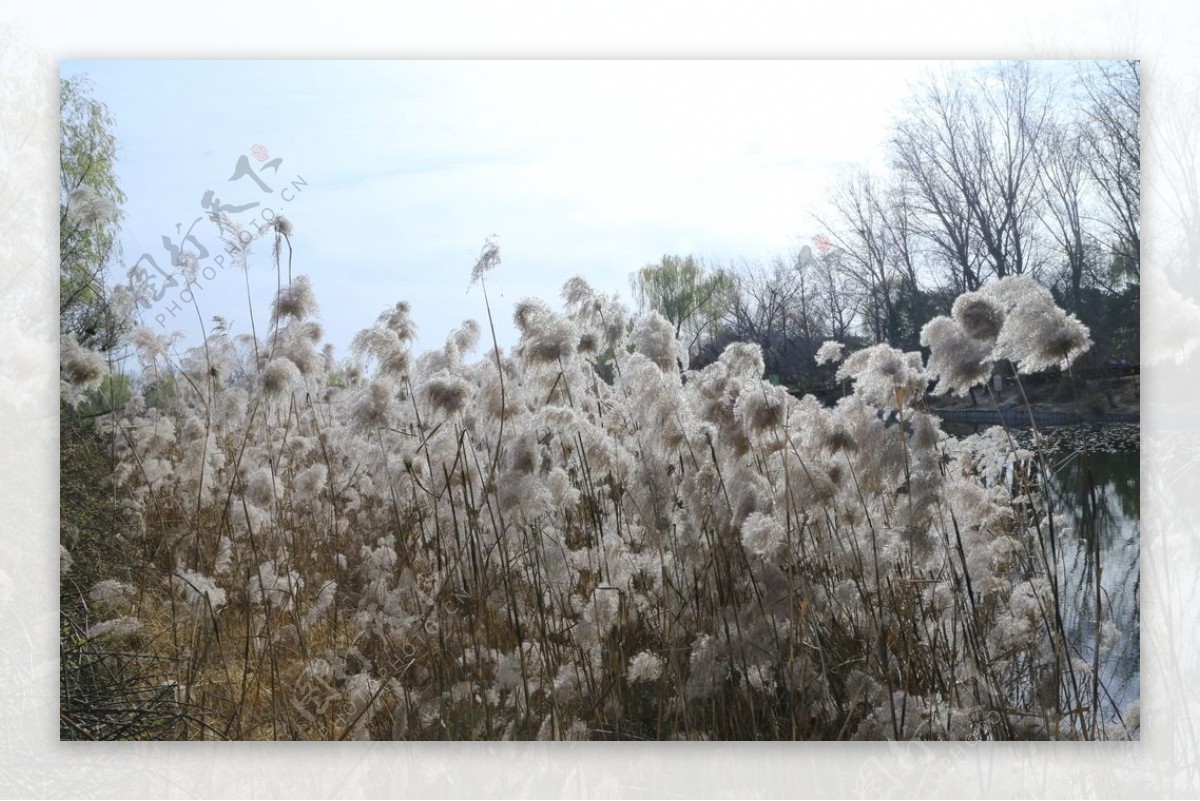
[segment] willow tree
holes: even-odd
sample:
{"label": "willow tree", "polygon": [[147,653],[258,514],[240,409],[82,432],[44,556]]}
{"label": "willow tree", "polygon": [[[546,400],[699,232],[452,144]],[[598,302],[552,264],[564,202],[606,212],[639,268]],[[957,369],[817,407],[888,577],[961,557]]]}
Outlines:
{"label": "willow tree", "polygon": [[61,79],[60,147],[60,332],[74,334],[80,343],[101,350],[113,348],[119,334],[116,318],[107,304],[105,274],[107,266],[118,257],[119,206],[126,200],[116,176],[115,162],[117,142],[114,132],[115,122],[107,107],[91,96],[91,85],[84,75]]}
{"label": "willow tree", "polygon": [[634,296],[641,311],[656,310],[672,323],[677,337],[685,340],[689,351],[693,350],[704,333],[715,327],[730,304],[734,290],[734,280],[725,270],[710,270],[691,256],[684,257],[664,255],[659,263],[645,266],[632,275],[631,282]]}

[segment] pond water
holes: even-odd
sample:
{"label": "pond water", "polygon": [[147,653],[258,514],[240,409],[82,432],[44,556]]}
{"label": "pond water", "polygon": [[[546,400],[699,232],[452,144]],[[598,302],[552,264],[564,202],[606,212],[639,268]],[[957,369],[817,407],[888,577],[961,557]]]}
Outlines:
{"label": "pond water", "polygon": [[[1131,438],[1128,425],[1119,431],[1079,426],[1045,430],[1049,438],[1064,446],[1048,452],[1051,475],[1047,484],[1057,513],[1065,517],[1072,531],[1059,541],[1065,615],[1064,625],[1076,649],[1075,657],[1091,665],[1095,651],[1097,583],[1099,587],[1100,618],[1116,624],[1115,641],[1110,632],[1099,659],[1101,721],[1119,725],[1119,715],[1140,697],[1140,457],[1135,429]],[[973,433],[987,426],[942,425],[944,430],[957,436]],[[1084,705],[1091,705],[1091,683],[1088,679]],[[1076,699],[1068,700],[1073,709]]]}
{"label": "pond water", "polygon": [[1069,635],[1089,663],[1096,644],[1096,608],[1098,584],[1101,620],[1111,620],[1117,627],[1116,641],[1101,649],[1099,676],[1103,687],[1100,708],[1116,721],[1112,710],[1125,710],[1140,694],[1140,517],[1139,451],[1108,453],[1080,452],[1069,454],[1056,453],[1051,491],[1057,510],[1071,521],[1074,534],[1062,542],[1063,574],[1070,577],[1064,593],[1067,608],[1076,612],[1065,620]]}

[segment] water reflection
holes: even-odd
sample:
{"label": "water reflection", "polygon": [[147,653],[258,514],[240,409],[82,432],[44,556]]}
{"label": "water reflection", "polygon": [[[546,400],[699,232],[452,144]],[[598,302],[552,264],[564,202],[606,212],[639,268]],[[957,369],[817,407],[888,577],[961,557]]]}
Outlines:
{"label": "water reflection", "polygon": [[[1059,538],[1058,551],[1066,632],[1075,649],[1072,660],[1081,667],[1075,672],[1082,698],[1063,687],[1065,709],[1097,706],[1102,724],[1122,726],[1122,716],[1140,696],[1140,455],[1136,426],[1108,427],[1091,425],[1042,430],[1047,439],[1067,446],[1048,452],[1050,475],[1047,485],[1057,515],[1069,526],[1070,535]],[[942,421],[943,431],[960,438],[987,429],[990,425]],[[1089,676],[1094,667],[1101,679],[1097,700]],[[1011,429],[1019,441],[1031,442],[1029,430]],[[1097,654],[1097,603],[1102,624],[1099,630],[1100,649]]]}
{"label": "water reflection", "polygon": [[[1103,720],[1119,722],[1119,714],[1140,696],[1140,536],[1139,451],[1115,453],[1053,453],[1050,489],[1057,513],[1064,516],[1072,528],[1072,535],[1061,540],[1062,575],[1069,577],[1064,587],[1065,608],[1069,613],[1064,621],[1070,638],[1078,649],[1077,657],[1085,664],[1098,666],[1101,683],[1099,703]],[[1100,626],[1100,649],[1097,655],[1097,604],[1101,621],[1112,621],[1116,628]]]}

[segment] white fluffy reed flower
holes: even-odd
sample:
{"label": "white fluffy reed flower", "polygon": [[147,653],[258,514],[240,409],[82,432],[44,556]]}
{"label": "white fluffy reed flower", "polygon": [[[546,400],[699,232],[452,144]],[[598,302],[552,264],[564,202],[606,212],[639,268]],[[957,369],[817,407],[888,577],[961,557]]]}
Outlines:
{"label": "white fluffy reed flower", "polygon": [[361,429],[372,430],[389,427],[391,421],[397,413],[396,404],[396,390],[389,380],[379,379],[357,392],[357,396],[351,405],[351,417],[354,424]]}
{"label": "white fluffy reed flower", "polygon": [[541,301],[527,298],[517,304],[514,314],[514,322],[522,336],[520,350],[528,361],[534,364],[555,363],[573,353],[578,337],[575,326],[567,319],[554,313]]}
{"label": "white fluffy reed flower", "polygon": [[215,612],[226,604],[226,593],[224,589],[219,588],[214,580],[204,575],[189,569],[181,569],[172,578],[172,582],[175,587],[192,607],[195,614],[202,612],[210,607]]}
{"label": "white fluffy reed flower", "polygon": [[282,496],[282,487],[268,467],[260,467],[251,473],[246,482],[245,496],[247,501],[252,505],[260,509],[270,509],[277,498]]}
{"label": "white fluffy reed flower", "polygon": [[728,664],[720,642],[710,634],[700,634],[693,643],[689,657],[689,675],[685,689],[686,697],[693,700],[703,699],[712,695],[728,675]]}
{"label": "white fluffy reed flower", "polygon": [[1021,373],[1033,373],[1052,367],[1067,367],[1080,355],[1088,350],[1092,344],[1088,330],[1074,315],[1068,315],[1052,303],[1034,301],[1020,305],[1009,314],[997,340],[995,352],[998,357],[1013,360]]}
{"label": "white fluffy reed flower", "polygon": [[208,435],[208,431],[206,421],[193,414],[189,414],[184,420],[180,433],[181,443],[185,443],[189,444],[197,442]]}
{"label": "white fluffy reed flower", "polygon": [[551,692],[556,702],[565,705],[570,703],[579,697],[582,683],[581,666],[570,662],[565,662],[559,666],[552,683]]}
{"label": "white fluffy reed flower", "polygon": [[623,348],[623,342],[628,330],[628,322],[626,310],[614,297],[610,300],[604,301],[597,313],[600,317],[604,345],[615,352],[620,352]]}
{"label": "white fluffy reed flower", "polygon": [[581,334],[577,348],[580,353],[585,354],[596,354],[599,349],[600,340],[594,332],[586,331]]}
{"label": "white fluffy reed flower", "polygon": [[135,325],[138,317],[138,299],[130,285],[120,284],[111,288],[108,303],[108,307],[121,328],[126,329]]}
{"label": "white fluffy reed flower", "polygon": [[829,363],[836,363],[842,360],[843,356],[844,344],[831,340],[827,340],[819,348],[815,356],[815,360],[818,365]]}
{"label": "white fluffy reed flower", "polygon": [[910,440],[910,446],[914,452],[921,454],[933,454],[941,437],[941,419],[924,413],[915,416],[912,422],[913,428]]}
{"label": "white fluffy reed flower", "polygon": [[567,472],[560,467],[556,467],[546,476],[545,484],[550,496],[554,509],[572,509],[577,505],[581,497],[580,491],[574,487]]}
{"label": "white fluffy reed flower", "polygon": [[765,367],[761,348],[758,344],[750,343],[733,343],[726,347],[719,359],[719,363],[725,367],[730,378],[743,378],[757,381],[763,378]]}
{"label": "white fluffy reed flower", "polygon": [[351,720],[357,720],[354,729],[354,738],[358,740],[369,739],[368,725],[380,706],[374,702],[381,689],[381,682],[364,672],[352,675],[347,679],[345,689],[348,707],[347,711]]}
{"label": "white fluffy reed flower", "polygon": [[1029,303],[1053,303],[1053,296],[1048,289],[1028,276],[1008,276],[987,285],[980,290],[980,294],[998,305],[1006,312]]}
{"label": "white fluffy reed flower", "polygon": [[582,276],[576,275],[563,284],[561,294],[568,307],[578,307],[595,297],[595,291],[587,281]]}
{"label": "white fluffy reed flower", "polygon": [[116,640],[124,641],[136,638],[143,631],[143,624],[137,618],[129,616],[123,616],[117,618],[92,625],[85,631],[85,637],[90,640],[107,635]]}
{"label": "white fluffy reed flower", "polygon": [[742,535],[742,542],[746,550],[757,556],[766,557],[771,557],[783,546],[785,539],[785,531],[774,515],[760,512],[753,512],[747,516],[741,527]]}
{"label": "white fluffy reed flower", "polygon": [[272,305],[272,312],[271,323],[274,325],[289,317],[298,320],[304,320],[315,314],[317,310],[316,300],[309,277],[305,275],[299,275],[289,285],[280,289]]}
{"label": "white fluffy reed flower", "polygon": [[408,340],[395,331],[387,328],[373,327],[359,332],[352,340],[351,349],[354,354],[363,358],[374,358],[382,375],[402,376],[408,373],[411,362]]}
{"label": "white fluffy reed flower", "polygon": [[223,575],[228,573],[232,566],[233,547],[232,542],[228,536],[222,536],[218,542],[218,549],[217,556],[215,560],[214,571],[217,575]]}
{"label": "white fluffy reed flower", "polygon": [[286,358],[295,364],[302,376],[316,376],[325,368],[326,358],[315,347],[324,334],[320,323],[313,321],[293,321],[274,332],[272,339],[272,349],[277,358]]}
{"label": "white fluffy reed flower", "polygon": [[301,382],[300,370],[294,362],[285,357],[279,357],[270,361],[262,372],[262,385],[265,392],[271,396],[277,396],[289,392]]}
{"label": "white fluffy reed flower", "polygon": [[485,274],[495,268],[501,261],[501,256],[499,246],[494,242],[489,239],[485,243],[475,264],[472,271],[470,284],[472,285],[476,282],[483,278]]}
{"label": "white fluffy reed flower", "polygon": [[398,561],[398,556],[394,549],[395,541],[394,537],[378,538],[375,549],[364,545],[360,551],[360,563],[363,574],[369,581],[390,576]]}
{"label": "white fluffy reed flower", "polygon": [[952,305],[951,316],[962,328],[966,335],[982,342],[994,342],[999,334],[1005,318],[1004,309],[987,297],[983,292],[968,292],[959,296]]}
{"label": "white fluffy reed flower", "polygon": [[449,415],[461,411],[466,405],[474,393],[475,388],[470,382],[459,376],[445,373],[434,376],[421,385],[418,392],[433,408],[444,414]]}
{"label": "white fluffy reed flower", "polygon": [[959,296],[952,307],[952,317],[936,317],[922,328],[921,344],[930,348],[929,372],[939,377],[938,390],[966,394],[971,387],[988,379],[996,359],[1010,359],[1023,374],[1058,366],[1068,366],[1092,345],[1088,330],[1078,319],[1057,307],[1050,291],[1026,276],[1009,276],[977,291]]}
{"label": "white fluffy reed flower", "polygon": [[113,610],[121,608],[136,594],[135,588],[126,583],[111,579],[105,579],[94,585],[89,592],[88,596],[92,603]]}
{"label": "white fluffy reed flower", "polygon": [[992,346],[968,335],[956,320],[944,316],[935,318],[922,327],[920,343],[930,349],[928,368],[930,375],[939,378],[934,390],[938,393],[949,391],[955,394],[964,395],[974,386],[986,380],[990,376],[993,364]]}
{"label": "white fluffy reed flower", "polygon": [[104,355],[78,344],[73,332],[61,338],[60,362],[63,396],[68,402],[77,405],[87,391],[98,389],[109,371]]}
{"label": "white fluffy reed flower", "polygon": [[675,330],[669,321],[659,313],[653,311],[641,317],[636,326],[633,336],[636,351],[645,356],[665,372],[679,370],[680,364],[686,370],[688,363],[688,355],[686,350],[678,340]]}
{"label": "white fluffy reed flower", "polygon": [[524,685],[526,678],[527,667],[532,661],[533,644],[525,641],[520,647],[499,656],[496,663],[496,682],[500,689],[512,692],[516,691]]}
{"label": "white fluffy reed flower", "polygon": [[382,313],[377,322],[383,325],[388,330],[393,331],[403,342],[409,342],[416,338],[416,327],[411,318],[411,305],[406,301],[398,301],[392,308]]}
{"label": "white fluffy reed flower", "polygon": [[297,473],[293,483],[294,495],[298,500],[310,502],[317,500],[325,488],[328,475],[327,466],[322,462],[317,462]]}
{"label": "white fluffy reed flower", "polygon": [[328,611],[332,606],[336,597],[338,586],[335,581],[328,581],[323,585],[314,602],[304,617],[305,626],[310,626]]}
{"label": "white fluffy reed flower", "polygon": [[81,185],[69,193],[67,199],[67,211],[69,219],[81,225],[94,226],[103,226],[117,219],[120,212],[115,202],[108,198],[102,196],[89,186]]}
{"label": "white fluffy reed flower", "polygon": [[510,465],[514,471],[524,474],[531,474],[540,465],[540,455],[535,432],[529,428],[514,436],[514,440],[509,449],[509,459]]}
{"label": "white fluffy reed flower", "polygon": [[656,681],[662,675],[663,663],[661,658],[655,654],[648,651],[642,651],[632,657],[628,666],[627,676],[629,683],[648,682]]}
{"label": "white fluffy reed flower", "polygon": [[221,393],[213,407],[214,425],[226,431],[235,430],[244,425],[249,405],[249,396],[245,390],[238,388],[234,388]]}
{"label": "white fluffy reed flower", "polygon": [[375,358],[380,373],[399,376],[407,373],[411,364],[410,345],[416,336],[416,327],[410,316],[411,307],[407,302],[401,301],[381,313],[374,326],[359,332],[352,340],[351,349],[354,354],[364,358]]}
{"label": "white fluffy reed flower", "polygon": [[592,598],[585,612],[585,618],[594,624],[597,633],[603,635],[619,624],[620,618],[620,609],[621,593],[616,587],[600,586],[593,591]]}
{"label": "white fluffy reed flower", "polygon": [[786,389],[760,382],[758,386],[745,388],[738,397],[734,409],[734,415],[747,432],[760,433],[777,430],[783,425],[790,397]]}
{"label": "white fluffy reed flower", "polygon": [[167,355],[171,346],[171,341],[168,337],[160,335],[145,326],[138,326],[130,332],[129,339],[137,350],[142,359],[147,362],[152,362]]}
{"label": "white fluffy reed flower", "polygon": [[300,577],[294,570],[281,574],[277,573],[273,564],[268,561],[260,565],[252,575],[247,585],[247,594],[253,604],[268,605],[285,610],[291,609],[294,593],[302,586]]}
{"label": "white fluffy reed flower", "polygon": [[453,364],[461,363],[463,356],[473,351],[479,342],[481,330],[478,322],[472,319],[466,319],[459,328],[453,331],[448,338],[444,352],[448,361]]}
{"label": "white fluffy reed flower", "polygon": [[1067,314],[1057,306],[1049,290],[1027,276],[1009,276],[989,285],[979,293],[1003,309],[1007,314],[995,343],[995,357],[1009,359],[1016,363],[1020,372],[1030,373],[1057,366],[1068,366],[1091,346],[1089,331],[1076,317]]}
{"label": "white fluffy reed flower", "polygon": [[923,395],[927,376],[919,353],[904,353],[885,344],[880,344],[855,352],[844,361],[837,374],[839,380],[850,378],[855,379],[855,391],[869,403],[880,408],[900,408],[913,403]]}

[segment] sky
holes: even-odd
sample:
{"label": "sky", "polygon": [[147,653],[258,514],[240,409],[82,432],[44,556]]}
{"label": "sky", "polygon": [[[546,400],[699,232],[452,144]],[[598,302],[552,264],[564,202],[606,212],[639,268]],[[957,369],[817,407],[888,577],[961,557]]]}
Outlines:
{"label": "sky", "polygon": [[[208,254],[193,308],[157,278],[160,300],[143,311],[144,322],[156,331],[184,331],[184,346],[198,343],[198,321],[221,315],[241,334],[251,329],[245,275],[216,261],[223,250],[202,199],[241,209],[232,214],[248,231],[280,213],[293,223],[293,273],[309,275],[314,284],[328,341],[345,357],[352,336],[400,299],[411,302],[421,350],[436,348],[467,317],[486,323],[483,294],[469,284],[472,265],[489,237],[500,246],[503,262],[487,279],[501,347],[517,343],[510,310],[521,297],[540,297],[557,306],[562,283],[579,274],[599,289],[631,301],[630,274],[667,254],[695,256],[722,265],[786,258],[822,230],[817,221],[831,186],[855,168],[885,168],[887,131],[918,79],[936,63],[902,61],[170,61],[63,61],[63,77],[85,73],[117,122],[119,180],[127,196],[121,234],[124,265],[173,272],[163,239]],[[260,337],[276,284],[269,239],[256,244],[249,266],[250,296]]]}
{"label": "sky", "polygon": [[[94,5],[71,1],[16,5],[11,10],[18,25],[4,42],[5,77],[42,90],[21,92],[6,112],[37,113],[54,88],[37,76],[56,59],[87,55],[247,54],[456,53],[637,53],[1026,54],[1034,57],[1143,54],[1147,59],[1145,121],[1187,129],[1187,114],[1196,112],[1200,30],[1195,5],[1176,0],[1049,3],[1038,0],[980,6],[965,14],[953,1],[914,4],[768,2],[749,13],[738,3],[537,2],[506,4],[475,0],[444,3],[346,4],[333,14],[323,5],[270,0],[252,5],[214,2],[181,24],[146,1],[121,4],[96,15]],[[54,736],[45,709],[18,692],[21,709],[0,719],[12,722],[4,766],[20,787],[65,788],[73,795],[123,792],[129,797],[159,797],[163,785],[193,788],[212,796],[249,792],[372,795],[442,791],[448,780],[486,794],[574,793],[600,786],[616,797],[693,787],[701,794],[784,794],[799,783],[844,795],[848,786],[883,788],[879,793],[957,791],[966,795],[1069,795],[1097,781],[1126,792],[1195,793],[1196,775],[1187,742],[1194,742],[1195,716],[1185,694],[1197,676],[1195,627],[1188,596],[1199,573],[1189,517],[1199,513],[1189,477],[1195,452],[1178,444],[1195,426],[1195,415],[1170,415],[1163,402],[1196,396],[1195,375],[1169,359],[1177,346],[1163,314],[1147,314],[1142,337],[1147,356],[1167,357],[1166,368],[1146,371],[1145,470],[1163,486],[1146,497],[1157,523],[1144,531],[1146,585],[1169,590],[1146,595],[1148,630],[1158,647],[1146,648],[1149,697],[1171,714],[1145,717],[1156,728],[1127,760],[1040,751],[1035,755],[981,751],[930,762],[919,749],[883,748],[848,756],[848,749],[789,761],[725,746],[683,760],[665,759],[654,747],[557,761],[522,753],[474,754],[464,761],[460,752],[385,749],[312,760],[279,759],[251,746],[223,752],[197,744],[186,758],[156,750],[153,760],[133,756],[62,759],[61,749],[40,747]],[[31,414],[21,404],[4,406],[15,478],[0,493],[20,543],[0,574],[0,597],[17,593],[0,623],[7,653],[42,677],[38,697],[54,697],[54,663],[45,657],[45,621],[57,622],[57,597],[44,577],[57,563],[58,486],[56,325],[29,331],[39,349],[31,374],[51,376],[53,387],[42,393],[19,360],[5,398],[43,397]],[[28,256],[0,262],[13,304],[28,295],[54,305],[52,271],[22,234],[48,242],[36,217],[0,242],[0,251]],[[193,213],[202,185],[223,181],[256,132],[252,129],[178,187],[178,208],[147,220],[141,249],[156,245],[160,224]],[[51,163],[52,125],[37,147],[26,146],[4,189],[16,208],[37,197]],[[1177,142],[1146,149],[1146,186],[1168,194],[1196,187],[1194,178],[1169,181],[1171,161],[1186,156]],[[1159,229],[1148,261],[1174,263],[1183,231],[1162,202],[1147,202],[1145,221]],[[213,111],[198,112],[198,94],[168,92],[156,98],[214,135]],[[1162,283],[1147,281],[1147,297],[1174,311]],[[495,280],[526,266],[508,255]],[[103,88],[118,102],[120,93],[107,66]],[[136,135],[135,119],[125,112],[121,135]],[[233,87],[268,98],[263,86]],[[456,292],[455,300],[464,307],[477,297]],[[516,246],[510,233],[503,242],[509,255]],[[177,176],[185,164],[173,163],[167,174]],[[299,156],[265,143],[290,160]],[[363,305],[383,308],[383,297]],[[135,115],[145,123],[152,107]],[[40,269],[11,268],[21,261]]]}

